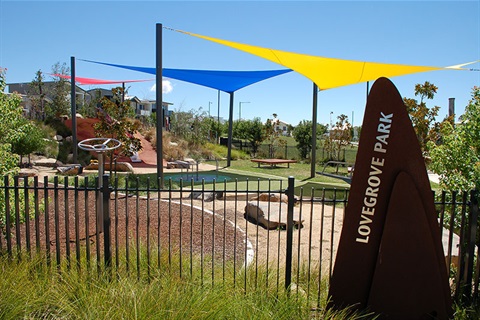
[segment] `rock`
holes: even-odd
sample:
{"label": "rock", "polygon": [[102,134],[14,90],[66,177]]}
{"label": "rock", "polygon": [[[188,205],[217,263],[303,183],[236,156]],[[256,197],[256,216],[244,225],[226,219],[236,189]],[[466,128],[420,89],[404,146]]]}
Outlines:
{"label": "rock", "polygon": [[[214,198],[217,199],[223,199],[224,193],[223,191],[215,191],[215,197],[213,192],[205,192],[204,196],[203,198],[205,202],[210,202],[214,200]],[[201,200],[202,198],[202,192],[200,191],[195,191],[191,193],[188,198],[193,199],[197,199]]]}
{"label": "rock", "polygon": [[212,202],[214,200],[214,196],[213,192],[210,192],[205,194],[205,198],[204,201],[207,202]]}
{"label": "rock", "polygon": [[[248,202],[245,208],[245,218],[250,221],[258,224],[268,230],[277,229],[286,230],[287,214],[287,205],[282,203],[277,206],[269,205],[268,202],[260,202],[256,203]],[[303,220],[299,221],[294,212],[294,227],[299,228],[303,228]]]}
{"label": "rock", "polygon": [[[126,162],[117,162],[115,167],[112,169],[118,172],[134,172],[134,170],[131,164]],[[84,168],[87,170],[98,170],[99,164],[98,166],[98,162],[92,162],[87,166]],[[104,166],[105,173],[110,170],[111,165],[109,164],[111,163],[105,163]]]}
{"label": "rock", "polygon": [[279,202],[288,203],[288,199],[287,195],[278,193],[262,193],[257,197],[255,197],[250,200],[254,200],[263,201],[274,202]]}
{"label": "rock", "polygon": [[83,167],[80,165],[70,165],[72,166],[62,167],[57,167],[57,171],[62,174],[65,175],[73,176],[74,175],[78,175],[83,173]]}
{"label": "rock", "polygon": [[63,163],[53,158],[39,158],[33,162],[34,165],[39,166],[46,167],[55,168],[59,166],[63,166]]}
{"label": "rock", "polygon": [[192,192],[188,198],[193,199],[201,199],[202,197],[202,192]]}
{"label": "rock", "polygon": [[59,142],[63,140],[63,137],[60,135],[55,135],[53,139],[54,139],[54,140]]}
{"label": "rock", "polygon": [[[254,200],[270,202],[279,202],[288,203],[288,197],[286,194],[274,193],[261,193],[258,197],[254,197],[249,200]],[[298,199],[295,195],[294,200],[294,201],[295,206],[298,202]]]}
{"label": "rock", "polygon": [[18,176],[21,177],[33,177],[38,176],[38,170],[37,170],[30,168],[22,168],[19,173]]}

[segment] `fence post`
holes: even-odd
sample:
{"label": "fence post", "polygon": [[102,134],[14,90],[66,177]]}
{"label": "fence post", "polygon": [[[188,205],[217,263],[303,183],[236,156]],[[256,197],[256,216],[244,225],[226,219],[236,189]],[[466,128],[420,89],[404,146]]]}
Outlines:
{"label": "fence post", "polygon": [[101,178],[103,179],[102,184],[101,192],[103,196],[102,199],[103,203],[102,210],[103,221],[104,243],[104,259],[106,268],[110,268],[112,260],[111,245],[111,232],[110,227],[111,223],[110,214],[110,193],[111,191],[109,185],[109,175],[105,174]]}
{"label": "fence post", "polygon": [[470,193],[470,203],[469,224],[467,236],[467,248],[465,256],[465,261],[464,278],[464,282],[465,283],[461,284],[463,288],[462,292],[465,300],[468,302],[471,300],[472,286],[472,281],[474,270],[474,262],[476,242],[476,236],[478,224],[477,221],[479,213],[477,194],[477,190],[472,190]]}
{"label": "fence post", "polygon": [[11,227],[11,218],[10,213],[11,209],[10,204],[10,195],[9,180],[9,176],[4,176],[4,180],[5,200],[5,234],[6,242],[8,257],[11,259],[13,256],[11,234],[12,236]]}
{"label": "fence post", "polygon": [[290,289],[292,273],[293,234],[293,221],[294,197],[294,177],[290,176],[288,179],[288,187],[286,191],[286,194],[288,198],[287,211],[287,227],[286,250],[286,256],[285,279],[285,288],[289,291]]}

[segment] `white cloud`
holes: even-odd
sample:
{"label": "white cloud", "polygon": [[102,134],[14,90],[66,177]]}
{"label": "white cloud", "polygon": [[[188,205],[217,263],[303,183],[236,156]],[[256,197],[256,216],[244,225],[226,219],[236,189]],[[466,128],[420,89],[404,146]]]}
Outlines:
{"label": "white cloud", "polygon": [[[162,93],[167,94],[174,90],[173,89],[172,83],[168,80],[162,80]],[[154,84],[150,89],[151,92],[156,92],[156,84]]]}

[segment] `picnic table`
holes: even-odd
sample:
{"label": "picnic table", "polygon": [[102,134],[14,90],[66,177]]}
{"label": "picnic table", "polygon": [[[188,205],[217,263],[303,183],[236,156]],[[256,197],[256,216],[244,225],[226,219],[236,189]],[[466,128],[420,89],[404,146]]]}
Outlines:
{"label": "picnic table", "polygon": [[270,165],[270,167],[276,167],[278,163],[279,164],[287,164],[289,169],[290,165],[290,163],[296,163],[297,161],[298,160],[280,159],[251,159],[252,162],[254,162],[258,163],[258,167],[260,167],[260,164],[263,164]]}

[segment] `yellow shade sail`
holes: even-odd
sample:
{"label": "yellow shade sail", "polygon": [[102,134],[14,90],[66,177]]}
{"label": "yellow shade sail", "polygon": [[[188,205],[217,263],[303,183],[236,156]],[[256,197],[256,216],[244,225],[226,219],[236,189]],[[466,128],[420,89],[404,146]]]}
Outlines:
{"label": "yellow shade sail", "polygon": [[456,65],[448,67],[415,66],[409,65],[393,64],[369,62],[329,58],[296,53],[266,48],[234,42],[201,35],[183,31],[175,30],[176,31],[217,43],[237,49],[263,58],[279,64],[291,69],[303,75],[315,83],[319,89],[324,90],[344,86],[375,80],[381,77],[392,77],[415,73],[446,69],[466,70],[461,67],[470,63]]}

